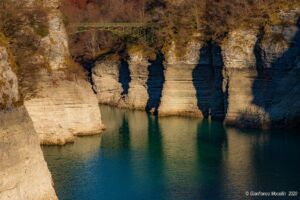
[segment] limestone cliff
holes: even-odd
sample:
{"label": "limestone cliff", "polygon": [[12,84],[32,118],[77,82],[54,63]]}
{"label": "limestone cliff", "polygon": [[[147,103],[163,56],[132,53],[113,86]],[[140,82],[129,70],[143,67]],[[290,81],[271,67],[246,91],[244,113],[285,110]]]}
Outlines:
{"label": "limestone cliff", "polygon": [[299,63],[300,48],[299,35],[299,27],[292,24],[287,26],[277,25],[266,26],[261,30],[236,30],[231,32],[222,47],[223,57],[225,66],[224,71],[225,80],[223,85],[226,96],[226,109],[227,113],[225,123],[228,124],[246,128],[257,128],[286,127],[295,125],[299,120],[299,106],[298,101],[299,95],[299,71],[298,67]]}
{"label": "limestone cliff", "polygon": [[38,92],[36,96],[25,101],[25,106],[34,124],[35,129],[39,133],[42,144],[57,144],[62,145],[66,143],[74,141],[74,135],[88,135],[100,133],[103,127],[101,120],[100,110],[99,109],[97,99],[87,81],[79,78],[71,81],[67,80],[62,72],[53,72],[50,76],[45,72],[41,72]]}
{"label": "limestone cliff", "polygon": [[[292,23],[288,26],[276,25],[266,28],[260,37],[259,43],[256,50],[258,63],[257,64],[260,79],[266,80],[263,82],[256,81],[255,86],[264,84],[264,91],[254,99],[255,103],[266,110],[269,114],[272,127],[285,127],[296,126],[299,122],[300,117],[299,112],[300,107],[299,104],[299,84],[300,76],[299,71],[300,39],[300,35],[299,20],[297,26]],[[293,13],[286,13],[282,16],[286,19]]]}
{"label": "limestone cliff", "polygon": [[34,84],[35,92],[29,91],[25,94],[25,106],[37,132],[40,136],[41,144],[57,144],[62,145],[66,143],[74,141],[74,135],[87,135],[100,133],[103,127],[101,120],[101,116],[96,97],[92,90],[90,85],[87,80],[86,75],[82,73],[78,67],[72,62],[69,54],[67,33],[64,26],[60,12],[58,9],[59,5],[59,1],[55,0],[46,0],[42,1],[48,12],[48,35],[41,39],[41,43],[42,55],[38,58],[33,60],[31,64],[44,62],[46,67],[38,67],[34,69],[34,78],[30,72],[26,76],[22,77],[24,81],[29,88]]}
{"label": "limestone cliff", "polygon": [[176,45],[174,41],[169,50],[165,55],[165,73],[164,71],[165,80],[162,93],[161,102],[159,107],[158,112],[160,116],[172,115],[176,115],[197,116],[201,117],[203,116],[198,107],[197,102],[196,94],[196,90],[193,84],[193,78],[192,73],[198,63],[201,44],[196,42],[191,42],[187,45],[186,50],[187,50],[184,56],[178,57],[176,53]]}
{"label": "limestone cliff", "polygon": [[51,175],[48,169],[41,150],[37,133],[35,131],[31,121],[24,107],[23,107],[6,112],[0,111],[0,199],[3,200],[50,200],[56,200],[57,198],[53,186]]}
{"label": "limestone cliff", "polygon": [[224,64],[224,88],[226,96],[226,116],[225,123],[230,124],[248,126],[259,126],[267,120],[267,115],[264,110],[257,105],[253,103],[254,98],[253,90],[252,88],[255,81],[258,77],[258,73],[256,69],[256,60],[254,50],[257,39],[257,30],[241,30],[231,31],[227,39],[223,44],[222,49]]}
{"label": "limestone cliff", "polygon": [[12,69],[13,64],[8,55],[6,47],[0,46],[0,97],[1,95],[0,104],[1,105],[0,112],[0,200],[7,200],[11,199],[22,200],[42,200],[46,199],[53,200],[57,199],[53,186],[51,176],[49,172],[41,150],[38,136],[34,129],[31,119],[23,106],[19,107],[16,103],[20,99],[19,95],[18,80]]}

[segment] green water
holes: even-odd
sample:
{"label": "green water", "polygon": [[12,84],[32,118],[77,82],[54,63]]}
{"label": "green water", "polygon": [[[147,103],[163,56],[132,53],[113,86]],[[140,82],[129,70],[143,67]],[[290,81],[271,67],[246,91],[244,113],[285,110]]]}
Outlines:
{"label": "green water", "polygon": [[[121,199],[138,200],[179,200],[183,199],[190,200],[198,199],[211,200],[224,199],[228,200],[245,199],[271,199],[273,198],[249,197],[245,195],[245,191],[262,191],[266,192],[277,191],[298,191],[300,187],[300,138],[297,132],[286,131],[266,132],[242,131],[231,128],[225,128],[216,122],[202,121],[197,119],[174,117],[158,119],[143,112],[121,110],[101,105],[102,117],[108,129],[100,136],[78,138],[75,143],[64,147],[44,147],[43,151],[54,180],[56,192],[61,200],[117,200]],[[299,199],[299,195],[295,197],[278,197],[273,199]]]}

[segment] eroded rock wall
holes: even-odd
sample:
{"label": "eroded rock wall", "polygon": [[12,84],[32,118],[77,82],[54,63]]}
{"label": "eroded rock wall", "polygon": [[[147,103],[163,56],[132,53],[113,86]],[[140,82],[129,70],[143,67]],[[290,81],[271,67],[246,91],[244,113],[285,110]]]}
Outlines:
{"label": "eroded rock wall", "polygon": [[57,198],[54,190],[51,176],[41,150],[38,135],[35,131],[31,120],[24,106],[19,106],[23,101],[18,102],[20,98],[17,76],[13,70],[13,64],[14,64],[8,54],[8,49],[0,45],[0,106],[1,104],[0,113],[0,200],[43,200],[47,199],[52,200],[56,200]]}
{"label": "eroded rock wall", "polygon": [[161,116],[172,115],[176,115],[197,116],[201,117],[203,116],[201,112],[198,107],[197,103],[196,90],[193,84],[193,77],[192,73],[198,63],[201,44],[195,42],[191,42],[186,46],[187,51],[183,57],[179,58],[176,54],[176,45],[173,41],[173,43],[169,50],[165,56],[165,61],[164,65],[165,69],[164,76],[165,76],[165,80],[162,93],[161,102],[157,113]]}
{"label": "eroded rock wall", "polygon": [[19,107],[7,112],[0,111],[0,199],[3,200],[56,200],[57,198],[53,186],[51,175],[44,160],[38,136],[34,129],[32,122],[27,113],[24,107]]}
{"label": "eroded rock wall", "polygon": [[231,32],[222,47],[222,51],[225,67],[223,71],[224,79],[223,88],[226,95],[226,116],[225,123],[245,128],[259,128],[286,127],[295,125],[299,120],[299,111],[300,107],[298,103],[299,95],[299,64],[300,46],[299,27],[292,25],[285,26],[277,25],[267,26],[263,29],[259,31],[251,30],[236,30]]}
{"label": "eroded rock wall", "polygon": [[143,51],[137,51],[133,52],[129,53],[130,58],[128,63],[129,65],[130,74],[131,80],[129,84],[128,97],[127,104],[129,108],[145,110],[146,108],[149,97],[147,90],[147,82],[149,73],[148,68],[150,64],[148,61],[147,57],[144,55]]}
{"label": "eroded rock wall", "polygon": [[101,61],[95,64],[95,67],[93,68],[92,77],[95,89],[99,103],[111,105],[118,106],[124,101],[122,97],[122,95],[123,89],[121,83],[119,82],[120,76],[120,62],[118,61],[106,60],[105,61]]}
{"label": "eroded rock wall", "polygon": [[27,93],[25,97],[25,106],[37,132],[40,136],[41,144],[52,145],[57,144],[61,145],[74,141],[74,135],[87,135],[100,133],[103,127],[101,120],[101,116],[96,96],[87,80],[87,78],[73,63],[69,54],[68,45],[68,39],[61,14],[59,10],[59,5],[60,1],[56,0],[45,0],[43,2],[48,11],[48,21],[49,33],[46,37],[42,38],[41,45],[43,53],[38,60],[44,61],[48,67],[41,67],[35,68],[35,72],[34,82],[30,73],[25,77],[23,77],[24,81],[30,88],[33,84],[36,91]]}
{"label": "eroded rock wall", "polygon": [[[260,107],[253,102],[255,95],[253,89],[254,83],[258,77],[258,73],[256,67],[256,58],[254,53],[255,45],[257,41],[257,30],[245,30],[241,29],[230,32],[226,42],[223,43],[222,50],[224,65],[224,85],[223,85],[226,96],[226,100],[225,104],[226,108],[226,114],[225,123],[230,125],[249,126],[253,127],[258,126],[262,126],[267,120],[267,113]],[[255,89],[260,90],[260,88]],[[261,85],[257,86],[261,87]]]}
{"label": "eroded rock wall", "polygon": [[[269,114],[272,127],[285,127],[296,126],[299,122],[300,116],[299,112],[300,108],[299,102],[300,86],[299,62],[300,48],[300,37],[299,20],[297,25],[284,26],[278,25],[267,27],[261,36],[259,46],[258,44],[257,51],[258,65],[260,73],[260,77],[263,77],[268,80],[267,85],[265,81],[265,89],[263,93],[254,100],[254,102],[265,109]],[[259,97],[264,97],[264,102],[259,101]],[[258,80],[255,85],[262,85]],[[283,15],[286,18],[290,15]]]}
{"label": "eroded rock wall", "polygon": [[66,143],[74,141],[74,135],[88,135],[100,133],[103,127],[101,120],[101,116],[97,98],[93,92],[90,85],[87,81],[80,78],[71,81],[67,80],[62,72],[53,72],[49,76],[45,71],[40,73],[40,79],[38,92],[36,96],[25,101],[26,108],[34,124],[35,129],[39,133],[42,144],[57,144],[62,145]]}

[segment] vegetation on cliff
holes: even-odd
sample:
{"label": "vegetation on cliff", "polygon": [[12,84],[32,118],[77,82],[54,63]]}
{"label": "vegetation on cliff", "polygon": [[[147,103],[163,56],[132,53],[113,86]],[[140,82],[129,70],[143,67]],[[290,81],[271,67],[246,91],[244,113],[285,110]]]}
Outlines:
{"label": "vegetation on cliff", "polygon": [[[300,13],[294,12],[300,8],[300,4],[298,0],[292,0],[288,1],[282,0],[182,0],[113,0],[94,0],[90,1],[84,0],[69,0],[64,2],[61,8],[66,20],[67,24],[71,25],[75,22],[111,22],[109,23],[122,22],[128,23],[135,22],[140,22],[147,23],[151,28],[151,40],[146,40],[143,38],[133,38],[126,36],[112,34],[110,31],[91,31],[73,35],[71,37],[71,53],[75,58],[84,59],[93,59],[104,53],[113,52],[123,52],[127,45],[139,43],[143,46],[151,47],[153,51],[164,49],[168,49],[172,41],[175,41],[179,50],[186,46],[187,42],[192,40],[205,41],[203,42],[212,41],[221,42],[227,35],[229,31],[241,27],[250,29],[263,27],[267,25],[284,24],[294,23],[293,20],[288,20],[284,17],[285,13],[295,13],[294,19],[298,18]],[[88,38],[93,38],[93,45]]]}

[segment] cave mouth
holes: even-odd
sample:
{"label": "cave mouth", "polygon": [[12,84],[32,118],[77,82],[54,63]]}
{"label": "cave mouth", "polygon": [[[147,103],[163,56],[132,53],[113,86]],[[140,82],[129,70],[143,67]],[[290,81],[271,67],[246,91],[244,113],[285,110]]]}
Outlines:
{"label": "cave mouth", "polygon": [[122,87],[122,91],[121,95],[124,96],[124,95],[128,95],[129,85],[129,84],[131,81],[129,66],[128,62],[126,61],[128,60],[122,59],[120,63],[119,74],[119,80],[118,80]]}
{"label": "cave mouth", "polygon": [[221,53],[221,49],[219,45],[213,42],[209,42],[201,48],[199,54],[199,60],[197,65],[192,72],[192,76],[193,84],[196,90],[197,105],[199,110],[200,110],[205,118],[210,118],[217,120],[224,120],[225,115],[224,104],[224,100],[225,96],[222,90],[223,78],[222,72],[223,68],[223,61]]}
{"label": "cave mouth", "polygon": [[149,96],[146,107],[146,112],[151,113],[155,115],[158,115],[158,108],[160,104],[162,94],[163,86],[165,81],[164,72],[164,64],[163,66],[164,59],[164,55],[160,52],[158,52],[155,60],[151,61],[150,62],[149,60],[150,64],[148,67],[148,74],[149,72],[148,78],[146,83],[147,87],[148,96]]}

